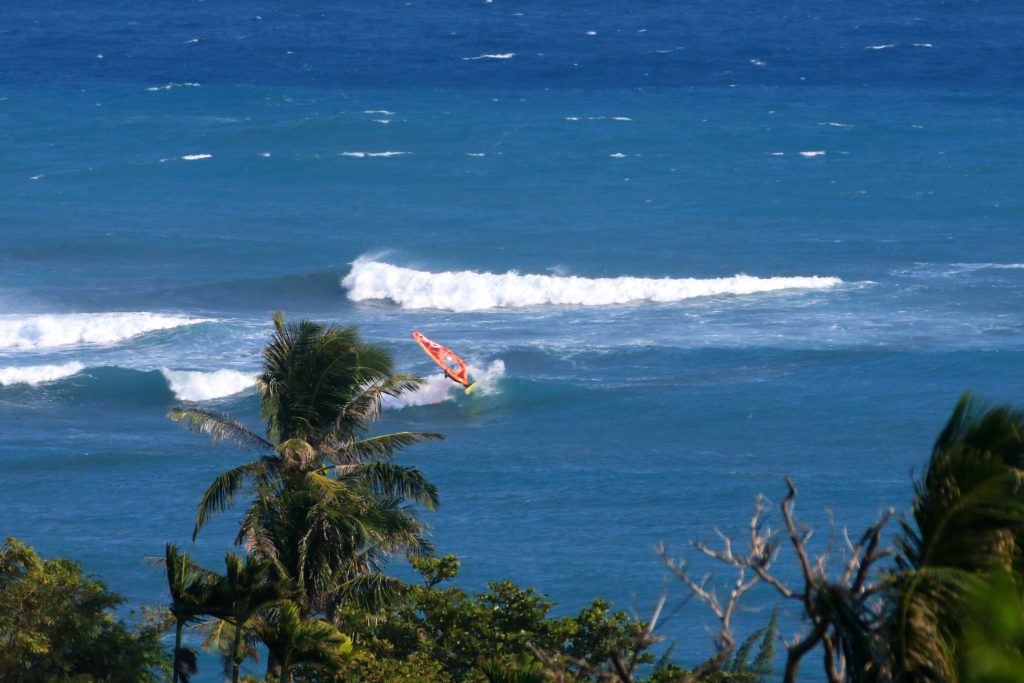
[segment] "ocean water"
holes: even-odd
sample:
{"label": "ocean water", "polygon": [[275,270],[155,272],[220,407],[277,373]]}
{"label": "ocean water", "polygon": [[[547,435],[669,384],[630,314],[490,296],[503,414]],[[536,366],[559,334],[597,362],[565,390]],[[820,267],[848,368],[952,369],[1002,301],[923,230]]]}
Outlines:
{"label": "ocean water", "polygon": [[[395,353],[399,368],[428,378],[423,391],[391,405],[381,429],[441,430],[449,440],[410,450],[401,461],[417,465],[441,488],[442,510],[428,517],[437,548],[463,558],[462,586],[474,590],[502,577],[537,586],[572,613],[600,594],[644,615],[667,581],[655,544],[687,557],[690,539],[743,528],[759,491],[778,503],[788,474],[800,488],[798,510],[827,545],[830,519],[856,533],[890,505],[905,511],[932,442],[962,391],[1024,404],[1019,374],[1024,354],[1024,95],[1024,11],[1016,2],[694,3],[494,2],[325,3],[11,3],[0,22],[0,385],[0,529],[48,553],[75,557],[136,605],[164,600],[163,576],[144,561],[174,540],[214,567],[233,537],[234,517],[226,514],[190,544],[195,504],[212,477],[247,457],[177,428],[165,415],[178,400],[199,400],[258,424],[253,381],[274,311],[354,326]],[[482,388],[467,398],[445,381],[408,335],[415,328],[466,356]],[[709,654],[710,614],[691,604],[662,627],[685,663]],[[763,623],[772,595],[754,593],[740,625]]]}

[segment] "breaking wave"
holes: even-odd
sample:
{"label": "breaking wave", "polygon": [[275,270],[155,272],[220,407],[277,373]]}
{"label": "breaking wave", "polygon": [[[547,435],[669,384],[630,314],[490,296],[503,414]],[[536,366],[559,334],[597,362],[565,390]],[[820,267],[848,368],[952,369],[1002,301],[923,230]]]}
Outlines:
{"label": "breaking wave", "polygon": [[171,370],[164,367],[161,372],[168,382],[173,393],[180,399],[190,401],[203,401],[221,398],[239,393],[246,390],[255,384],[255,375],[239,371],[226,369],[205,372],[201,371]]}
{"label": "breaking wave", "polygon": [[[424,384],[414,391],[407,392],[397,397],[385,397],[384,407],[388,409],[399,409],[407,407],[437,404],[454,398],[463,393],[463,388],[442,375],[434,373],[426,377]],[[473,391],[474,395],[483,396],[495,393],[499,390],[498,386],[501,379],[505,374],[505,363],[500,359],[496,359],[481,369],[468,363],[469,374],[476,384]]]}
{"label": "breaking wave", "polygon": [[25,384],[33,386],[42,383],[56,381],[77,374],[86,367],[80,362],[69,362],[58,365],[46,365],[5,367],[0,369],[0,385],[7,386],[18,384]]}
{"label": "breaking wave", "polygon": [[144,312],[121,313],[67,314],[41,315],[23,317],[8,315],[0,316],[0,349],[35,349],[84,344],[112,344],[150,332],[206,322],[210,320]]}
{"label": "breaking wave", "polygon": [[648,278],[636,277],[590,278],[574,276],[522,275],[512,271],[503,274],[469,271],[449,271],[436,273],[405,268],[371,260],[360,259],[354,263],[350,272],[342,281],[350,301],[390,300],[407,309],[444,309],[458,312],[551,305],[595,306],[647,302],[665,303],[712,295],[740,295],[789,289],[827,289],[842,284],[842,280],[834,277],[780,277],[762,278],[740,274],[730,277],[704,279],[688,278]]}

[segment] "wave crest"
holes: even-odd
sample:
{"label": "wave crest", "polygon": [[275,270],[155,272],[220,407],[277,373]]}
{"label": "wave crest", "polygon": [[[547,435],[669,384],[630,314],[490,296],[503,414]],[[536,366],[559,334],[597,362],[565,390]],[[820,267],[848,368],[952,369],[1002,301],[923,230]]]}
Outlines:
{"label": "wave crest", "polygon": [[180,399],[188,401],[203,401],[221,398],[239,393],[255,385],[255,375],[234,370],[225,369],[205,372],[201,371],[171,370],[164,367],[161,372],[168,382],[172,391]]}
{"label": "wave crest", "polygon": [[17,366],[0,368],[0,385],[7,386],[18,384],[25,384],[33,386],[41,383],[54,381],[75,375],[85,368],[83,364],[75,361],[57,365]]}
{"label": "wave crest", "polygon": [[502,274],[468,271],[425,272],[361,258],[354,263],[350,272],[342,281],[350,301],[390,300],[407,309],[433,308],[459,312],[550,305],[594,306],[648,302],[664,303],[715,295],[741,295],[789,289],[826,289],[842,284],[842,280],[834,277],[780,277],[762,278],[740,274],[730,277],[705,279],[687,278],[648,278],[636,277],[590,278],[574,276],[522,275],[512,271]]}
{"label": "wave crest", "polygon": [[0,349],[34,349],[86,344],[113,344],[145,333],[205,322],[210,320],[142,312],[117,313],[41,315],[28,317],[0,316]]}

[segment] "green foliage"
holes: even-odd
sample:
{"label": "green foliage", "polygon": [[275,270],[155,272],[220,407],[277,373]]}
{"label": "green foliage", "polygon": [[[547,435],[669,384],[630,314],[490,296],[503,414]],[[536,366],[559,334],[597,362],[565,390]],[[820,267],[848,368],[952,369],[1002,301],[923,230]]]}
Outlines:
{"label": "green foliage", "polygon": [[986,407],[966,395],[958,403],[951,418],[936,442],[925,478],[917,483],[912,523],[904,522],[902,536],[897,542],[897,566],[889,580],[888,608],[885,632],[893,650],[892,665],[896,676],[956,681],[958,662],[963,658],[962,633],[956,617],[966,598],[992,572],[1019,571],[1024,527],[1024,497],[1019,494],[1024,471],[1024,413],[1009,407]]}
{"label": "green foliage", "polygon": [[[416,558],[413,565],[423,577],[424,586],[409,586],[406,601],[396,609],[387,611],[368,621],[360,610],[340,610],[336,616],[341,630],[353,634],[357,650],[363,654],[347,667],[343,681],[404,679],[394,670],[395,662],[416,662],[416,671],[434,668],[431,680],[476,681],[540,681],[546,670],[538,656],[539,652],[567,671],[589,676],[606,669],[611,652],[616,649],[629,655],[644,625],[622,612],[613,612],[609,603],[599,599],[575,616],[551,617],[553,603],[533,588],[524,589],[508,581],[491,582],[487,591],[470,595],[456,587],[438,588],[439,583],[456,577],[459,566],[458,559],[451,555],[438,558]],[[653,662],[651,653],[640,652],[639,662]],[[428,680],[409,673],[409,680]],[[579,671],[584,662],[587,671]]]}
{"label": "green foliage", "polygon": [[[770,675],[772,670],[772,662],[775,656],[775,643],[779,636],[778,625],[778,609],[773,607],[768,624],[750,635],[738,648],[729,671],[738,674],[748,674],[758,680]],[[758,652],[752,664],[749,659],[755,645],[758,645]]]}
{"label": "green foliage", "polygon": [[1024,603],[1020,587],[1011,574],[1002,573],[989,576],[985,582],[968,593],[961,618],[965,631],[963,655],[959,665],[962,683],[1017,683],[1024,680]]}
{"label": "green foliage", "polygon": [[0,680],[13,683],[30,683],[59,680],[73,680],[79,683],[135,681],[143,682],[165,680],[170,671],[165,651],[159,640],[161,629],[157,624],[144,623],[134,630],[111,614],[111,610],[124,602],[121,597],[107,590],[102,581],[84,575],[78,563],[63,559],[42,559],[29,547],[13,538],[8,538],[0,550]]}

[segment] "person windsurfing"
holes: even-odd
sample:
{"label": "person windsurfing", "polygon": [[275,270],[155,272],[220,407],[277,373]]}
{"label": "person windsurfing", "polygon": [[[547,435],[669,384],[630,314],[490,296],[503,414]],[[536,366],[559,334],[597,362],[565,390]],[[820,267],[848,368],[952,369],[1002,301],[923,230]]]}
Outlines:
{"label": "person windsurfing", "polygon": [[468,395],[477,384],[471,381],[465,362],[451,350],[429,339],[419,332],[415,330],[411,335],[423,349],[444,371],[446,377],[464,387]]}

